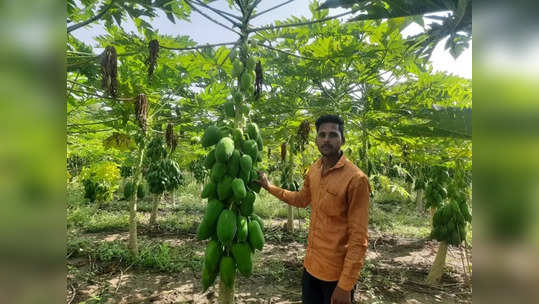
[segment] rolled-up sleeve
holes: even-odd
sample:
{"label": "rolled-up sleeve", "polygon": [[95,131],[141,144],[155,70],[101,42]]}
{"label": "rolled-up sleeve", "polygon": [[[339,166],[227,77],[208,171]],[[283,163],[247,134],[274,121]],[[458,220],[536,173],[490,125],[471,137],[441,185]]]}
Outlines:
{"label": "rolled-up sleeve", "polygon": [[366,251],[368,244],[368,221],[369,199],[370,187],[366,176],[357,176],[352,179],[347,190],[347,197],[349,204],[347,216],[348,220],[348,245],[344,263],[340,277],[337,285],[342,289],[347,291],[351,290],[358,279],[363,265]]}
{"label": "rolled-up sleeve", "polygon": [[310,204],[311,198],[311,193],[309,179],[309,171],[304,180],[304,185],[300,191],[289,191],[273,185],[269,186],[268,192],[269,192],[280,200],[290,205],[302,208],[304,208]]}

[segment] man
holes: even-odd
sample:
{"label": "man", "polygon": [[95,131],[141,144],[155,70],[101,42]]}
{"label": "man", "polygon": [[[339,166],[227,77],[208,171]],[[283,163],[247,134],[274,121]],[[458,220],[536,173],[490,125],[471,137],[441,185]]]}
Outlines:
{"label": "man", "polygon": [[284,190],[271,184],[264,173],[260,173],[260,183],[262,187],[282,201],[294,206],[304,208],[310,204],[312,212],[308,236],[308,244],[305,257],[302,284],[302,303],[318,303],[345,304],[352,303],[354,286],[359,276],[366,252],[368,237],[368,212],[370,188],[366,175],[344,156],[340,148],[345,142],[343,131],[344,121],[337,115],[323,115],[316,122],[316,144],[322,156],[308,170],[302,189],[298,192]]}

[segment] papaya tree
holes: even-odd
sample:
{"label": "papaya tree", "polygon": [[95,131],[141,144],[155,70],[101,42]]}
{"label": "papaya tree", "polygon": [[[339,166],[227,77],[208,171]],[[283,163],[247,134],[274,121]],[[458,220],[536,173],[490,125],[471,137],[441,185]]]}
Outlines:
{"label": "papaya tree", "polygon": [[[126,184],[128,180],[128,178],[132,176],[132,167],[126,164],[125,164],[120,167],[120,174],[122,178],[120,189],[121,192],[124,192]],[[129,199],[124,195],[124,197],[127,201]]]}
{"label": "papaya tree", "polygon": [[253,213],[253,206],[261,186],[254,182],[258,178],[258,164],[261,160],[261,154],[263,143],[257,124],[249,120],[251,105],[261,97],[263,76],[262,63],[252,56],[248,39],[248,29],[250,20],[257,2],[243,1],[234,1],[236,6],[243,14],[238,19],[238,25],[241,31],[240,38],[228,54],[228,59],[232,63],[230,96],[221,105],[221,126],[213,124],[207,127],[201,139],[202,146],[209,149],[205,164],[207,168],[211,167],[210,180],[204,187],[200,197],[208,199],[204,217],[197,229],[197,237],[202,240],[211,238],[206,248],[202,273],[202,284],[205,291],[212,285],[219,273],[219,303],[233,303],[236,269],[243,275],[248,276],[252,275],[252,253],[263,248],[264,242],[261,219]]}
{"label": "papaya tree", "polygon": [[178,137],[174,133],[174,123],[168,123],[166,128],[165,139],[168,150],[167,151],[167,161],[165,166],[165,170],[167,175],[166,189],[169,193],[170,202],[174,207],[175,203],[174,197],[175,192],[184,182],[184,177],[176,161],[172,159],[172,155],[176,149],[178,142]]}
{"label": "papaya tree", "polygon": [[147,111],[148,103],[146,97],[146,95],[141,93],[137,95],[137,97],[134,103],[134,108],[135,120],[139,128],[138,127],[136,138],[137,145],[134,171],[133,178],[133,189],[137,189],[137,195],[131,195],[131,199],[129,203],[129,239],[128,244],[131,254],[138,255],[137,219],[137,202],[139,197],[138,193],[138,189],[142,179],[142,169],[144,157],[146,149]]}
{"label": "papaya tree", "polygon": [[[440,198],[440,193],[433,187],[430,194],[427,191],[427,203],[431,201],[438,206],[433,216],[431,237],[439,242],[439,247],[433,264],[426,279],[426,283],[433,285],[440,282],[445,264],[448,247],[450,245],[457,246],[466,241],[466,236],[468,225],[473,220],[469,209],[468,202],[469,179],[467,178],[463,167],[460,166],[454,169],[451,182],[447,190],[443,191],[447,199],[437,202]],[[448,181],[449,176],[445,170],[436,169],[436,175],[439,180]]]}
{"label": "papaya tree", "polygon": [[[305,150],[305,146],[308,142],[311,128],[310,124],[308,120],[303,120],[298,127],[297,133],[290,136],[289,141],[281,144],[281,187],[290,191],[300,191],[298,179],[303,178],[305,172],[297,173],[297,157]],[[294,229],[293,220],[294,222],[294,208],[290,205],[288,205],[287,228],[288,233],[292,233]],[[289,147],[289,150],[287,154],[287,147]],[[299,168],[303,169],[303,165]]]}
{"label": "papaya tree", "polygon": [[[281,170],[281,176],[280,180],[281,184],[281,188],[291,191],[298,191],[297,187],[297,183],[294,179],[295,164],[295,160],[293,155],[291,151],[287,154],[287,144],[285,141],[281,146],[281,160],[280,164]],[[294,230],[294,210],[293,206],[289,205],[287,207],[287,221],[286,228],[289,233],[292,233]]]}
{"label": "papaya tree", "polygon": [[146,157],[148,168],[145,177],[149,187],[149,192],[152,193],[152,209],[149,221],[149,225],[152,226],[156,224],[156,220],[159,202],[163,193],[166,189],[167,179],[167,171],[165,159],[166,159],[167,152],[164,146],[164,141],[161,135],[157,135],[148,143]]}

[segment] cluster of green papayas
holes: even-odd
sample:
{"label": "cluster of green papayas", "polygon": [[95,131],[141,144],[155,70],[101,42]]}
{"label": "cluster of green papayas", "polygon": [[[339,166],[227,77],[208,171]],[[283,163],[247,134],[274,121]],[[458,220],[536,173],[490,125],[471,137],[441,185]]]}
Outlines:
{"label": "cluster of green papayas", "polygon": [[465,201],[461,201],[458,203],[453,200],[437,209],[433,218],[433,229],[431,232],[431,237],[439,241],[445,241],[449,244],[456,246],[460,245],[466,238],[467,222],[471,222],[471,215],[469,212],[468,207]]}
{"label": "cluster of green papayas", "polygon": [[431,176],[432,180],[426,185],[425,195],[426,201],[425,208],[437,208],[441,206],[443,202],[448,196],[448,192],[446,188],[446,185],[449,179],[449,174],[447,170],[443,168],[439,167],[435,167],[431,172]]}
{"label": "cluster of green papayas", "polygon": [[254,91],[255,73],[256,58],[249,56],[250,48],[247,42],[243,42],[239,48],[239,55],[237,59],[235,50],[229,56],[233,63],[232,76],[233,78],[237,79],[239,88],[241,92],[243,92],[245,96],[253,96]]}
{"label": "cluster of green papayas", "polygon": [[262,149],[262,143],[258,128],[255,123],[248,123],[245,129],[210,126],[206,130],[201,140],[203,146],[212,150],[206,156],[204,165],[210,172],[210,180],[204,187],[200,197],[208,200],[204,216],[197,230],[197,236],[199,240],[211,239],[206,248],[202,276],[202,280],[204,291],[208,289],[214,282],[218,274],[223,283],[230,287],[234,284],[236,269],[243,275],[248,276],[252,274],[252,255],[255,250],[262,250],[264,243],[263,226],[262,219],[253,213],[253,206],[260,189],[260,185],[253,181],[259,179],[257,168]]}

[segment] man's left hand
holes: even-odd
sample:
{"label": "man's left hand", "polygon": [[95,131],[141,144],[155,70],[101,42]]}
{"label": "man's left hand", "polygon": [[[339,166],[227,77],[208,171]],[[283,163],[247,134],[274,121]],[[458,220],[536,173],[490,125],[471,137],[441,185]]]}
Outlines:
{"label": "man's left hand", "polygon": [[331,297],[331,304],[351,304],[351,291],[346,291],[337,286],[336,286]]}

